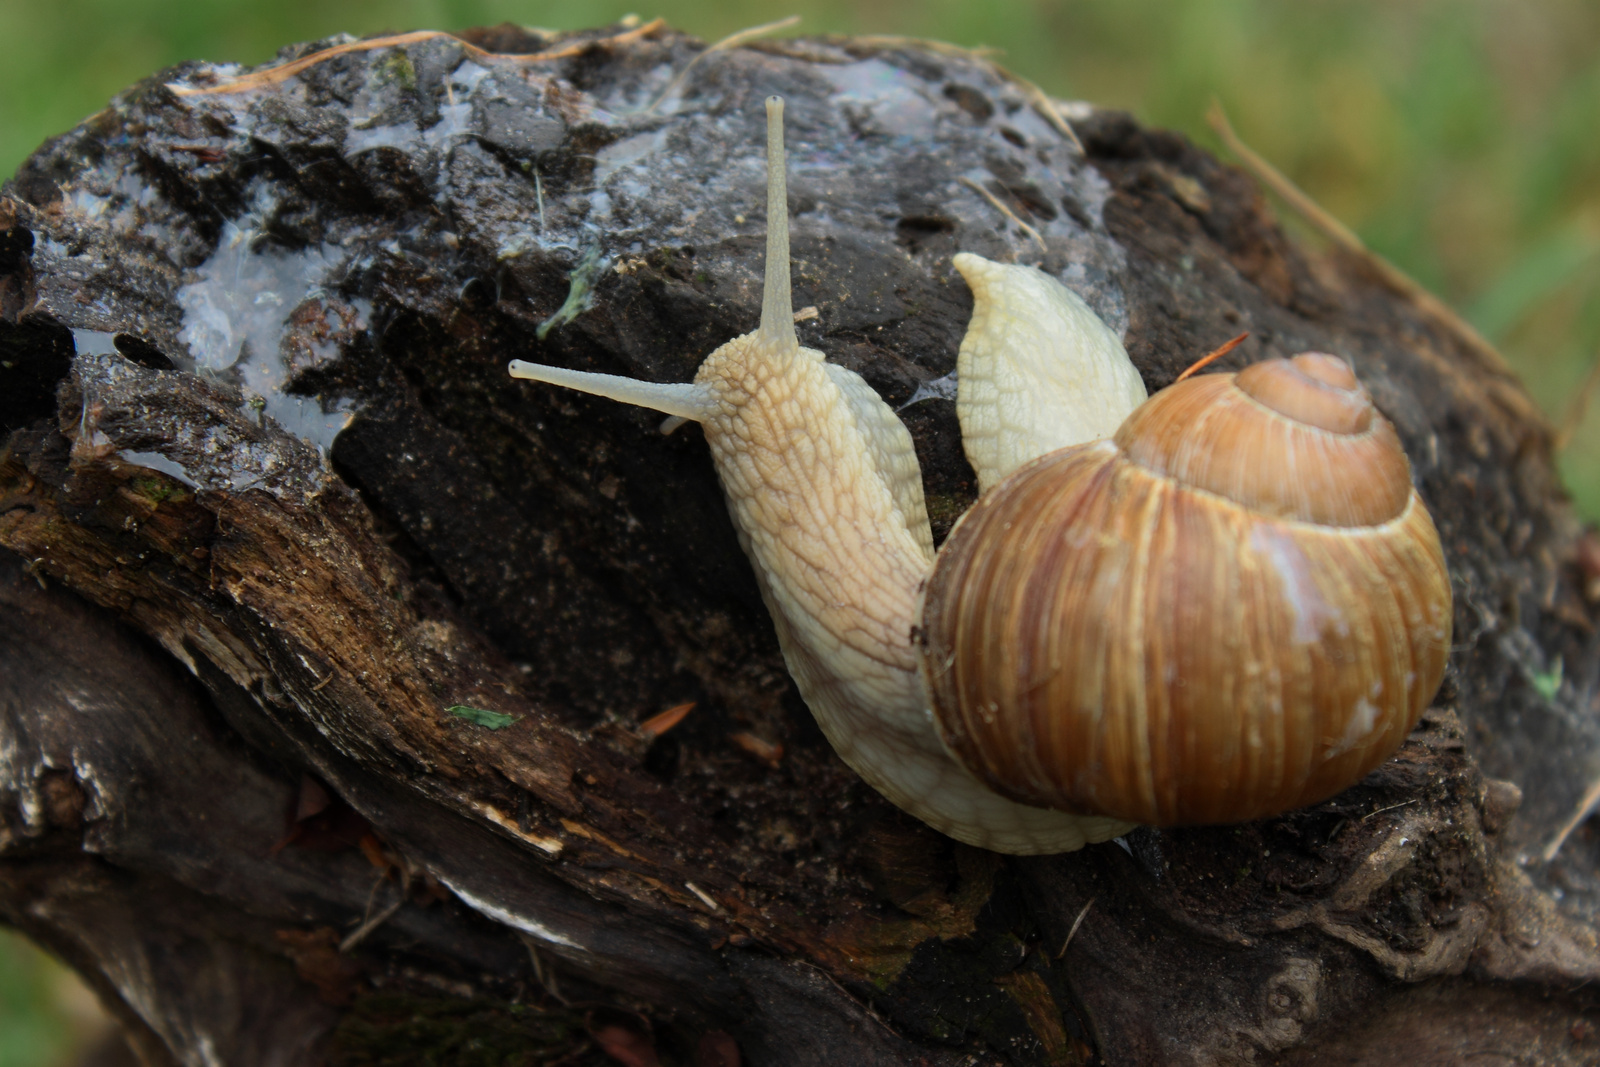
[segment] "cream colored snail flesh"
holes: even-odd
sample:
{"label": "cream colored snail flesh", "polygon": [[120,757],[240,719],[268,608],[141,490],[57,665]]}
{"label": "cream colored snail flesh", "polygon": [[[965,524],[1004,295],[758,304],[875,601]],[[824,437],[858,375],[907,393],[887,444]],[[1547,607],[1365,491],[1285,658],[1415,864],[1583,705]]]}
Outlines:
{"label": "cream colored snail flesh", "polygon": [[1233,821],[1265,816],[1325,798],[1360,779],[1398,746],[1438,687],[1450,639],[1450,590],[1437,537],[1393,432],[1342,360],[1313,354],[1185,381],[1150,400],[1118,340],[1074,294],[1041,272],[958,254],[955,265],[975,291],[975,314],[959,355],[958,418],[983,494],[935,558],[913,443],[902,423],[861,378],[797,344],[790,301],[781,99],[768,99],[768,238],[761,326],[712,352],[690,384],[657,384],[513,361],[511,374],[583,390],[701,422],[738,531],[800,691],[841,758],[893,802],[946,835],[1005,853],[1060,853],[1121,834],[1135,825]]}

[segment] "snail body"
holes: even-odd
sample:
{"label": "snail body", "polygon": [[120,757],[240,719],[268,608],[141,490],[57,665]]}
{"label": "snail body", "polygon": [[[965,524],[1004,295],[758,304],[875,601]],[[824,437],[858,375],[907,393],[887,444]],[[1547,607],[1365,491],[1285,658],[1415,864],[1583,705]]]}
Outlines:
{"label": "snail body", "polygon": [[[950,837],[1003,852],[1052,854],[1115,837],[1137,824],[1247,819],[1323,798],[1358,779],[1397,747],[1437,686],[1449,637],[1449,588],[1431,521],[1411,490],[1404,454],[1346,367],[1332,357],[1314,357],[1308,376],[1334,399],[1296,401],[1276,373],[1256,372],[1269,403],[1360,428],[1342,436],[1393,446],[1405,507],[1356,528],[1402,529],[1432,546],[1354,552],[1356,578],[1329,577],[1319,566],[1339,551],[1285,547],[1312,521],[1282,501],[1269,502],[1264,524],[1225,517],[1224,483],[1272,485],[1272,476],[1209,460],[1194,439],[1193,387],[1145,401],[1143,386],[1117,339],[1074,294],[1040,272],[959,254],[954,262],[975,290],[975,316],[959,358],[958,416],[983,495],[935,558],[915,452],[907,429],[862,378],[797,344],[790,301],[781,99],[768,99],[768,241],[762,324],[708,356],[691,384],[650,383],[513,361],[511,374],[596,393],[700,422],[792,676],[829,741],[847,764],[894,803]],[[1343,660],[1304,671],[1329,633],[1365,624],[1329,598],[1384,586],[1405,565],[1425,575],[1377,619],[1385,641],[1396,618],[1417,626],[1403,667],[1343,678]],[[1251,628],[1228,613],[1202,618],[1185,597],[1206,581],[1250,610],[1274,572],[1290,606]],[[1038,486],[1060,468],[1077,480],[1052,519],[1023,519],[1010,502],[1044,495]],[[1205,675],[1186,659],[1156,667],[1159,653],[1276,655],[1274,640],[1292,652]],[[1078,673],[1092,685],[1060,719],[1030,697],[1071,684]],[[1016,547],[1066,560],[1067,577],[1047,581],[1021,570]],[[1226,566],[1199,563],[1225,534],[1259,546]],[[1202,647],[1179,631],[1222,624],[1249,638]],[[1297,701],[1325,690],[1353,703],[1325,712],[1302,712]],[[1364,669],[1380,652],[1358,640],[1332,646]],[[1146,582],[1137,552],[1177,545]],[[1084,520],[1132,502],[1135,514],[1096,529]],[[1244,725],[1199,728],[1180,716],[1238,717]],[[1154,534],[1140,517],[1176,516],[1176,531]],[[983,586],[1002,571],[1020,584],[1004,595]],[[1177,432],[1150,433],[1162,411],[1179,416]],[[1069,638],[1082,655],[1072,658],[1037,635]],[[1215,714],[1221,702],[1254,701],[1247,713]],[[975,681],[988,672],[1010,670],[1022,667],[1008,682]],[[1197,488],[1175,486],[1194,471],[1213,479]],[[1177,614],[1163,626],[1145,625],[1151,611]],[[1071,601],[1078,590],[1099,598],[1086,608]],[[1318,478],[1294,471],[1291,482],[1310,488]],[[1249,440],[1275,447],[1277,428]],[[1336,433],[1314,426],[1316,449]],[[1046,751],[1061,764],[1042,770],[1037,757]],[[1200,751],[1220,739],[1222,756]],[[1121,700],[1135,690],[1154,702]],[[1249,392],[1240,404],[1267,406]]]}

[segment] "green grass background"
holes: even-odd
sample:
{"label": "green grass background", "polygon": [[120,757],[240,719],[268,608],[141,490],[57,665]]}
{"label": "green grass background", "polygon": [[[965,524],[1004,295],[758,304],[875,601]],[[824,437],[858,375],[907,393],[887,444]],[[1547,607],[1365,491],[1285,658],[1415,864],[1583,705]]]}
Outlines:
{"label": "green grass background", "polygon": [[[188,58],[259,63],[283,45],[343,31],[360,35],[416,28],[450,29],[506,21],[558,29],[600,24],[625,14],[658,15],[708,40],[794,12],[804,16],[797,32],[904,34],[1000,48],[1005,64],[1054,94],[1129,109],[1147,123],[1176,128],[1215,148],[1202,116],[1213,96],[1225,105],[1239,134],[1377,250],[1446,298],[1501,348],[1544,410],[1558,421],[1600,350],[1600,4],[1590,0],[995,0],[791,0],[776,5],[745,0],[665,0],[648,9],[597,0],[186,0],[0,0],[0,175],[8,175],[39,142],[100,108],[111,94],[156,69]],[[70,1045],[51,991],[58,984],[46,964],[0,935],[0,1067],[30,1067],[59,1062]],[[1600,519],[1600,414],[1589,415],[1560,459],[1567,481],[1584,516]]]}
{"label": "green grass background", "polygon": [[81,1018],[72,1010],[74,1000],[82,1004],[82,990],[67,970],[19,937],[0,928],[0,1067],[53,1067],[69,1062],[66,1057],[76,1050],[77,1035],[84,1031]]}

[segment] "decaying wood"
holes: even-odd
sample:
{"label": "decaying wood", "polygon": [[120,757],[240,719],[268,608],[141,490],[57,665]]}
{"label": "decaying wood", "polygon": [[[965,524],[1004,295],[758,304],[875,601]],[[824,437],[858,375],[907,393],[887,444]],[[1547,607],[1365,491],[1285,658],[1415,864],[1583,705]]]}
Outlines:
{"label": "decaying wood", "polygon": [[[1444,1063],[1497,1052],[1552,1065],[1594,1060],[1600,841],[1578,815],[1600,772],[1600,659],[1577,529],[1551,468],[1549,429],[1502,367],[1349,258],[1310,258],[1285,241],[1249,180],[1176,138],[1083,105],[1057,109],[980,58],[898,41],[794,40],[704,53],[700,43],[653,23],[547,39],[514,29],[299,46],[255,73],[191,64],[155,76],[28,160],[0,200],[0,634],[0,913],[90,979],[149,1063],[462,1062],[614,1061],[623,1045],[683,1063],[861,1064]],[[793,692],[697,432],[661,436],[650,414],[510,381],[511,356],[683,381],[705,353],[757,320],[762,226],[761,99],[775,91],[789,98],[795,294],[803,342],[865,375],[912,428],[940,537],[974,496],[945,384],[971,304],[948,259],[958,249],[1041,266],[1070,282],[1119,331],[1152,389],[1234,334],[1252,335],[1225,363],[1318,348],[1348,356],[1400,433],[1442,533],[1457,594],[1456,649],[1439,699],[1394,761],[1322,806],[1247,826],[1143,832],[1069,856],[1008,859],[942,840],[874,796],[831,754]]]}

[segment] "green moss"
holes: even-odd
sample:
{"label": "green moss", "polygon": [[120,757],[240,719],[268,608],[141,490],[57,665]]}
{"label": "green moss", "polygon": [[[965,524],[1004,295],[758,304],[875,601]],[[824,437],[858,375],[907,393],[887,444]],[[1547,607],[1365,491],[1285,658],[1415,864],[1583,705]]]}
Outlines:
{"label": "green moss", "polygon": [[1563,678],[1563,659],[1558,656],[1555,660],[1551,669],[1545,672],[1533,671],[1529,673],[1529,679],[1535,690],[1546,702],[1554,701],[1561,687]]}
{"label": "green moss", "polygon": [[467,705],[454,705],[444,709],[451,715],[493,730],[501,729],[518,722],[521,717]]}
{"label": "green moss", "polygon": [[569,278],[569,293],[564,303],[556,312],[537,326],[536,336],[541,342],[551,330],[573,319],[593,303],[593,286],[605,270],[606,262],[598,246],[588,248]]}
{"label": "green moss", "polygon": [[169,479],[152,476],[138,476],[129,483],[129,488],[135,493],[148,501],[153,505],[158,506],[171,500],[184,498],[190,495],[181,485]]}
{"label": "green moss", "polygon": [[408,52],[403,48],[396,48],[387,52],[373,66],[373,76],[378,84],[397,84],[406,91],[415,91],[417,84],[416,71]]}

